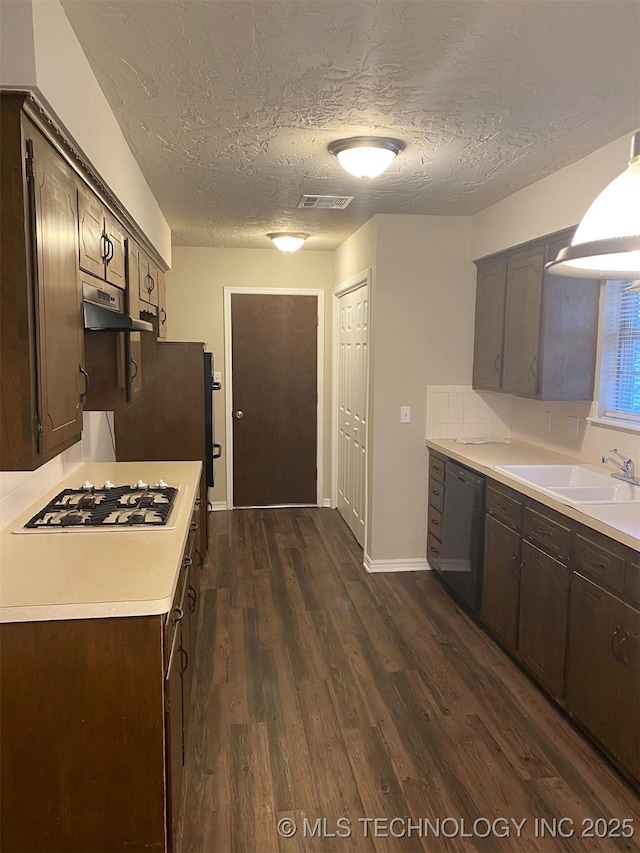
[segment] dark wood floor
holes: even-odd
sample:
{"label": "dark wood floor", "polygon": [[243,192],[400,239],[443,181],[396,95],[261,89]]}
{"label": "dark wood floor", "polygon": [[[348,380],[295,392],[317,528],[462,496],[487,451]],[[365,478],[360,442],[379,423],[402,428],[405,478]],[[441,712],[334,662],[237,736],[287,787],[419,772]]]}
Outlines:
{"label": "dark wood floor", "polygon": [[[637,795],[512,662],[446,595],[433,573],[366,574],[359,547],[336,512],[324,509],[277,509],[212,513],[210,554],[203,572],[203,604],[186,783],[181,853],[255,853],[311,851],[587,851],[639,849],[640,815]],[[610,840],[581,837],[589,819],[632,819],[635,838]],[[568,819],[560,826],[567,837],[543,837],[538,820]],[[298,830],[292,838],[279,837],[275,825],[285,817],[294,820]],[[488,838],[488,822],[498,821]],[[616,822],[598,825],[614,831]]]}

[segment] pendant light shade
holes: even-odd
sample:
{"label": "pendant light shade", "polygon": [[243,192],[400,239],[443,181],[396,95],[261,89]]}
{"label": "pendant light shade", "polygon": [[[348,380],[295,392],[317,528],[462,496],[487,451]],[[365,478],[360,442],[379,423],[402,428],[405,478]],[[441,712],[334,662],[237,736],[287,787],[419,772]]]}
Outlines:
{"label": "pendant light shade", "polygon": [[640,130],[632,137],[631,156],[628,168],[603,190],[588,209],[576,231],[570,246],[561,250],[555,260],[545,266],[553,274],[585,278],[640,279]]}
{"label": "pendant light shade", "polygon": [[331,143],[328,147],[329,152],[336,156],[343,168],[350,174],[356,177],[371,178],[378,176],[389,167],[397,155],[405,147],[403,141],[384,137],[372,137],[365,136],[339,140]]}
{"label": "pendant light shade", "polygon": [[275,246],[281,251],[290,253],[298,251],[302,246],[309,235],[301,232],[276,232],[267,234]]}

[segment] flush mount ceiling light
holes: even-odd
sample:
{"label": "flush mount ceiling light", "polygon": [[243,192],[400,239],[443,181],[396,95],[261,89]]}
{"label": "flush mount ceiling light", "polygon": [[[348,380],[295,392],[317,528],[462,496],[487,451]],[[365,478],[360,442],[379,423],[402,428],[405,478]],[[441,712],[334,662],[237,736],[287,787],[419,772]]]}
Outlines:
{"label": "flush mount ceiling light", "polygon": [[355,177],[372,178],[378,176],[388,168],[399,152],[403,150],[405,145],[402,141],[390,138],[382,137],[363,136],[333,141],[328,147],[329,152],[335,156],[346,171]]}
{"label": "flush mount ceiling light", "polygon": [[267,235],[279,250],[290,253],[298,251],[302,246],[309,235],[305,233],[297,232],[274,232]]}
{"label": "flush mount ceiling light", "polygon": [[640,279],[640,130],[632,136],[631,155],[628,168],[603,190],[587,211],[579,225],[570,246],[561,250],[556,259],[546,265],[546,269],[554,274],[584,278]]}

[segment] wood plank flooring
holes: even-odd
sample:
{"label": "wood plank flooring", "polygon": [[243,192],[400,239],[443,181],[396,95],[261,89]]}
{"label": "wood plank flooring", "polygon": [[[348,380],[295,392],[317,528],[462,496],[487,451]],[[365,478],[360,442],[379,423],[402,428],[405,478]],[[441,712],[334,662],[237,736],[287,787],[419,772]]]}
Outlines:
{"label": "wood plank flooring", "polygon": [[[203,601],[185,790],[185,812],[179,848],[182,853],[252,853],[442,851],[595,851],[640,849],[640,807],[635,792],[493,642],[451,601],[432,572],[368,575],[362,567],[362,552],[337,512],[325,509],[274,509],[212,513],[210,551],[202,576]],[[601,820],[596,829],[611,833],[624,818],[632,821],[634,838],[583,838],[587,820]],[[293,837],[279,836],[276,826],[283,818],[296,823]],[[553,838],[553,822],[564,818],[560,834]]]}

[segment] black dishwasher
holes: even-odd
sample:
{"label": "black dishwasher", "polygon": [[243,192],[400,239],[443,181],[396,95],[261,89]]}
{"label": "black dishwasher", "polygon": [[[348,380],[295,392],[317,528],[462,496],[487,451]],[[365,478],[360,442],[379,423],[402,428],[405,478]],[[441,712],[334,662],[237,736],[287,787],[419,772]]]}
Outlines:
{"label": "black dishwasher", "polygon": [[445,492],[439,574],[451,591],[475,614],[479,614],[481,599],[483,570],[485,482],[483,477],[451,461],[447,461],[445,468]]}

